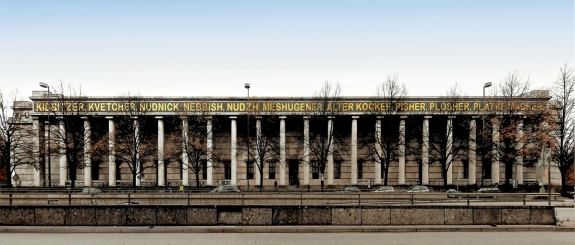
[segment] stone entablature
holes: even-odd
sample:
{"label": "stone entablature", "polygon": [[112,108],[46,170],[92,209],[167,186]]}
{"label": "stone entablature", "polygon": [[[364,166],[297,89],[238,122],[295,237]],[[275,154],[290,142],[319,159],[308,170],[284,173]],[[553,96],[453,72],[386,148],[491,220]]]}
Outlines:
{"label": "stone entablature", "polygon": [[496,113],[510,108],[514,108],[519,111],[541,111],[546,109],[546,104],[549,98],[524,98],[515,100],[511,102],[503,102],[495,98],[486,97],[484,102],[482,97],[463,97],[456,100],[443,97],[408,97],[403,100],[391,103],[383,99],[372,97],[347,97],[324,103],[320,100],[308,97],[279,97],[275,98],[261,97],[252,97],[249,101],[244,98],[190,97],[72,97],[63,101],[54,97],[50,100],[42,95],[29,97],[34,101],[33,114],[42,115],[51,110],[57,112],[61,111],[79,113],[87,115],[122,115],[129,111],[144,112],[149,115],[162,115],[184,113],[206,113],[214,115],[235,115],[248,112],[257,113],[274,113],[280,115],[308,115],[321,110],[322,106],[327,106],[328,110],[344,115],[380,114],[390,110],[400,115],[419,114],[434,114],[447,112],[472,115]]}

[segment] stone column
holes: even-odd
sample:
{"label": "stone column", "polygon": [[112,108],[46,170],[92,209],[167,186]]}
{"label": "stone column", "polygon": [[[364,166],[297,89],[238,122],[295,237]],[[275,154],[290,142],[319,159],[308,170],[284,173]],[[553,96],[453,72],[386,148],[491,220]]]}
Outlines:
{"label": "stone column", "polygon": [[[43,151],[42,144],[44,140],[44,132],[43,128],[44,126],[42,122],[40,121],[38,117],[33,117],[33,122],[32,127],[34,135],[34,152],[39,153]],[[44,185],[43,180],[45,166],[44,168],[44,161],[41,154],[37,154],[37,158],[36,156],[34,160],[35,162],[34,176],[33,174],[34,180],[34,184],[33,182],[34,187],[41,187]]]}
{"label": "stone column", "polygon": [[83,120],[84,118],[84,170],[83,168],[84,176],[84,186],[92,186],[92,169],[91,152],[90,154],[91,148],[91,127],[90,122],[88,117],[82,117]]}
{"label": "stone column", "polygon": [[357,155],[357,120],[360,116],[352,116],[351,140],[351,185],[357,185],[358,177]]}
{"label": "stone column", "polygon": [[188,153],[187,151],[189,139],[188,138],[188,119],[185,115],[181,117],[182,121],[182,140],[183,138],[182,145],[182,185],[185,186],[189,186],[189,162]]}
{"label": "stone column", "polygon": [[476,183],[476,121],[475,117],[474,117],[470,119],[469,126],[469,141],[468,162],[468,185],[475,185]]}
{"label": "stone column", "polygon": [[303,148],[304,146],[303,152],[304,162],[305,164],[303,168],[304,172],[303,180],[303,185],[309,185],[310,166],[311,164],[309,156],[310,147],[309,145],[310,141],[309,136],[309,116],[305,116],[303,117],[304,121],[304,131],[303,133],[304,137],[303,141],[304,139]]}
{"label": "stone column", "polygon": [[161,116],[157,116],[156,118],[158,121],[158,166],[157,164],[158,172],[158,186],[162,187],[165,186],[166,181],[165,177],[165,173],[164,154],[164,124],[163,117]]}
{"label": "stone column", "polygon": [[142,184],[141,176],[144,175],[145,180],[145,176],[141,167],[140,156],[139,152],[140,144],[140,136],[139,121],[137,116],[133,117],[134,121],[133,120],[134,130],[134,137],[136,141],[135,143],[136,145],[136,166],[134,166],[136,170],[137,175],[136,176],[141,178],[137,178],[136,179],[136,186],[141,186]]}
{"label": "stone column", "polygon": [[432,116],[424,116],[423,123],[422,144],[422,183],[420,184],[427,185],[429,184],[429,120]]}
{"label": "stone column", "polygon": [[[518,154],[515,159],[516,163],[515,168],[516,166],[515,179],[517,180],[517,184],[519,185],[523,184],[523,156],[520,154]],[[519,120],[517,126],[516,131],[517,129],[517,143],[516,148],[518,153],[519,152],[523,149],[524,145],[523,141],[524,142],[523,138],[524,134],[523,127],[523,120]]]}
{"label": "stone column", "polygon": [[207,149],[207,174],[206,185],[209,186],[213,186],[213,161],[212,157],[213,145],[213,130],[212,117],[208,115],[207,119],[207,123],[206,127],[207,133],[206,145]]}
{"label": "stone column", "polygon": [[328,146],[329,146],[327,160],[328,160],[327,165],[327,171],[328,169],[327,178],[327,185],[329,186],[333,186],[334,178],[334,157],[333,136],[333,117],[329,117],[328,124]]}
{"label": "stone column", "polygon": [[260,161],[260,155],[262,154],[261,143],[261,116],[257,116],[256,119],[256,151],[255,164],[253,164],[254,168],[254,172],[256,184],[254,185],[256,186],[260,184],[260,168],[257,166],[261,166],[262,163]]}
{"label": "stone column", "polygon": [[447,133],[446,131],[447,136],[447,140],[446,151],[447,155],[446,164],[448,164],[447,173],[447,185],[451,185],[453,181],[453,145],[454,141],[453,140],[453,118],[455,117],[449,116],[447,119]]}
{"label": "stone column", "polygon": [[491,178],[492,184],[499,183],[499,153],[498,149],[499,141],[499,125],[495,124],[493,125],[492,134],[493,147],[492,150],[492,165],[491,167],[492,171]]}
{"label": "stone column", "polygon": [[115,124],[114,120],[112,116],[107,116],[106,119],[108,119],[109,127],[109,131],[108,135],[109,139],[109,171],[109,175],[108,179],[109,181],[108,185],[111,186],[116,186],[116,172],[115,151]]}
{"label": "stone column", "polygon": [[231,122],[231,173],[231,177],[230,184],[233,185],[237,185],[237,126],[236,122],[237,116],[230,116]]}
{"label": "stone column", "polygon": [[280,167],[280,177],[279,186],[285,186],[286,184],[286,175],[285,171],[286,165],[286,148],[285,127],[285,120],[286,116],[280,116]]}
{"label": "stone column", "polygon": [[405,120],[408,116],[401,116],[400,118],[399,135],[399,149],[398,170],[398,184],[401,185],[405,185],[406,181],[405,175],[406,167],[405,169],[406,149],[406,141],[405,139],[406,135],[406,131]]}
{"label": "stone column", "polygon": [[378,116],[376,120],[375,131],[375,145],[376,153],[374,157],[375,159],[375,163],[374,176],[375,174],[374,184],[378,185],[382,184],[382,173],[381,168],[382,170],[381,162],[380,158],[382,154],[381,141],[381,120],[382,116]]}
{"label": "stone column", "polygon": [[60,157],[59,161],[60,165],[59,172],[60,176],[59,177],[59,182],[60,186],[65,186],[66,182],[68,178],[67,174],[68,170],[68,167],[66,155],[66,148],[65,144],[64,139],[66,132],[65,125],[62,117],[59,117],[59,135],[60,139],[59,146],[59,151]]}

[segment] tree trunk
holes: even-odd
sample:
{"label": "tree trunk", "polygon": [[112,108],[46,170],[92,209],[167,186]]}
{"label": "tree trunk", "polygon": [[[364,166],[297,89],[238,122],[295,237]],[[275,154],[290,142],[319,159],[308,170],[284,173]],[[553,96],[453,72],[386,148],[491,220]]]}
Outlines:
{"label": "tree trunk", "polygon": [[559,168],[561,177],[561,193],[565,193],[567,191],[566,184],[566,179],[567,175],[566,177],[567,172],[565,168],[565,170],[561,168]]}
{"label": "tree trunk", "polygon": [[321,173],[321,177],[320,175],[321,178],[320,180],[321,182],[321,192],[325,191],[324,190],[324,172],[322,169]]}
{"label": "tree trunk", "polygon": [[259,175],[260,173],[260,192],[263,192],[263,167],[261,167],[259,173],[260,171]]}
{"label": "tree trunk", "polygon": [[7,183],[7,184],[9,188],[12,187],[10,172],[10,165],[11,165],[9,161],[8,161],[5,167],[4,172]]}
{"label": "tree trunk", "polygon": [[385,159],[385,165],[384,163],[383,165],[384,161],[381,161],[382,165],[382,169],[384,172],[384,186],[387,186],[388,184],[388,176],[390,163],[391,161],[389,155],[387,159]]}
{"label": "tree trunk", "polygon": [[75,188],[75,184],[77,172],[77,168],[75,166],[76,164],[71,165],[73,166],[69,166],[69,176],[71,184],[70,188]]}
{"label": "tree trunk", "polygon": [[133,178],[132,181],[132,187],[135,188],[136,188],[136,182],[137,174],[135,169],[134,171],[132,171]]}
{"label": "tree trunk", "polygon": [[199,171],[195,171],[196,189],[197,188],[201,187],[200,186],[199,173]]}
{"label": "tree trunk", "polygon": [[513,164],[505,164],[505,184],[508,185],[510,184],[510,179],[512,178],[513,168]]}
{"label": "tree trunk", "polygon": [[384,165],[386,166],[382,166],[382,168],[384,172],[384,186],[387,186],[388,184],[388,178],[389,168],[389,164]]}
{"label": "tree trunk", "polygon": [[444,186],[447,186],[447,172],[448,168],[447,163],[442,163],[442,175],[443,181]]}

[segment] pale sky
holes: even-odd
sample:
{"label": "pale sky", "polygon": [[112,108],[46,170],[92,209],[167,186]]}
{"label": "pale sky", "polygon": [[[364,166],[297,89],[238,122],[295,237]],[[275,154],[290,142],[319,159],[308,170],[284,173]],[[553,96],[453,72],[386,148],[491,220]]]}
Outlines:
{"label": "pale sky", "polygon": [[54,85],[60,81],[81,87],[86,96],[116,96],[128,93],[146,96],[203,96],[246,97],[245,83],[251,83],[250,96],[312,96],[325,80],[342,84],[342,94],[348,96],[371,96],[388,75],[397,74],[400,82],[405,83],[411,96],[443,96],[449,88],[458,82],[466,95],[481,95],[483,82],[500,82],[508,73],[516,70],[525,78],[529,77],[535,89],[547,86],[556,79],[562,64],[574,65],[574,2],[570,0],[473,0],[319,1],[292,0],[280,1],[249,0],[235,1],[108,0],[54,1],[0,0],[0,90],[6,94],[16,89],[23,98],[30,96],[32,90],[43,90],[37,83],[42,82]]}

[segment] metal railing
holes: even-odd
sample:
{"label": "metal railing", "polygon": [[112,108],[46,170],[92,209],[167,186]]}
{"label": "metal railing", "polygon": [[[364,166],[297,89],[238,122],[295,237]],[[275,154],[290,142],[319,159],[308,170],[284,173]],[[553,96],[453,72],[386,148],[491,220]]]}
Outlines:
{"label": "metal railing", "polygon": [[[539,205],[547,205],[547,194],[523,193],[519,194],[507,193],[460,193],[454,194],[438,193],[340,193],[276,192],[224,193],[197,193],[174,191],[170,192],[141,192],[89,194],[71,193],[66,194],[60,193],[16,193],[0,194],[0,206],[7,206],[16,205],[20,206],[57,205],[118,205],[129,204],[152,205],[351,205],[364,206],[387,205],[477,205],[497,204],[516,206]],[[559,194],[554,193],[551,198],[556,200]]]}

